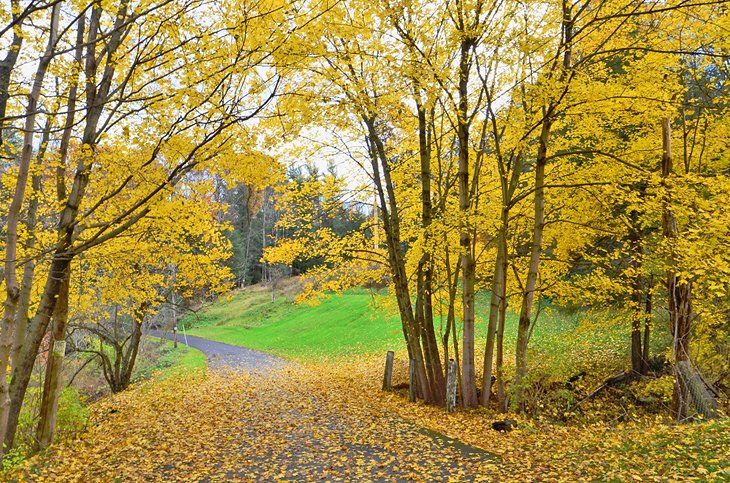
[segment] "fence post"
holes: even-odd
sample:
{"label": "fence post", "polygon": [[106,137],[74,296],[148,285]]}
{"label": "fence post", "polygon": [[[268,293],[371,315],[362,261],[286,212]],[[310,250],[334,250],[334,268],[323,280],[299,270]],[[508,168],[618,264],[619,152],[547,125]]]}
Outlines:
{"label": "fence post", "polygon": [[415,361],[411,358],[409,361],[409,401],[414,402],[416,401],[416,392]]}
{"label": "fence post", "polygon": [[457,372],[456,363],[454,359],[450,359],[448,363],[447,382],[446,393],[446,408],[447,412],[451,412],[455,411],[456,407],[457,379]]}
{"label": "fence post", "polygon": [[383,388],[382,386],[383,391],[390,391],[392,388],[391,379],[392,381],[392,373],[393,367],[394,355],[393,351],[388,351],[386,357],[385,369],[384,373],[383,384]]}

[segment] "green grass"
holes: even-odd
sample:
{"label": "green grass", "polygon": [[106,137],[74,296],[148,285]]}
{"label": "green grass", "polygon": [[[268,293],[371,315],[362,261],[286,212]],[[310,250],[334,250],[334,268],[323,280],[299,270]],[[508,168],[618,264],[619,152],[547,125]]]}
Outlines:
{"label": "green grass", "polygon": [[328,298],[315,307],[304,304],[296,305],[282,296],[272,303],[268,292],[263,293],[259,290],[248,290],[237,293],[230,300],[213,305],[196,316],[189,317],[183,322],[194,326],[187,334],[270,352],[284,357],[310,359],[314,358],[374,352],[400,345],[403,338],[401,326],[397,318],[373,307],[373,296],[366,291],[353,291]]}
{"label": "green grass", "polygon": [[[378,295],[363,289],[354,290],[327,298],[318,305],[293,304],[290,297],[280,296],[272,303],[270,291],[257,287],[251,287],[235,293],[227,300],[213,304],[184,319],[188,334],[272,353],[287,358],[298,360],[345,357],[355,354],[382,352],[391,349],[401,349],[404,345],[401,325],[393,301],[385,294]],[[585,314],[557,309],[545,309],[541,314],[530,341],[531,359],[533,365],[544,365],[553,374],[562,375],[583,370],[586,363],[619,367],[628,360],[629,335],[626,323],[602,324],[594,320],[587,322]],[[489,307],[489,293],[479,293],[477,297],[477,316],[476,325],[477,353],[483,351]],[[506,318],[505,347],[508,357],[513,353],[519,316],[511,311]],[[657,336],[654,350],[661,350],[666,341]],[[435,325],[438,333],[442,320],[436,315]]]}
{"label": "green grass", "polygon": [[172,341],[162,341],[162,354],[148,370],[152,377],[161,380],[171,377],[192,372],[204,372],[207,368],[207,359],[204,353],[198,350],[181,343],[175,349]]}

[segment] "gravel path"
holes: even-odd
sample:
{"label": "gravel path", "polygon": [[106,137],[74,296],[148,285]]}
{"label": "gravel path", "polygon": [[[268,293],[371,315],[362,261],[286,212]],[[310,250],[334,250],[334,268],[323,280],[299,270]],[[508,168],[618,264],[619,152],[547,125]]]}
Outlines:
{"label": "gravel path", "polygon": [[[184,344],[187,339],[187,345],[203,352],[208,358],[208,365],[211,370],[236,369],[254,373],[264,373],[271,369],[278,369],[292,362],[261,352],[246,348],[223,343],[188,335],[186,340],[182,334],[178,334],[178,344]],[[173,340],[173,334],[168,332],[152,331],[148,335]]]}
{"label": "gravel path", "polygon": [[[211,371],[219,371],[227,378],[232,369],[257,375],[265,384],[264,397],[272,402],[256,408],[256,400],[249,400],[245,409],[236,409],[241,418],[246,411],[252,419],[237,430],[243,444],[238,447],[228,447],[216,453],[217,462],[209,469],[218,475],[194,479],[203,482],[282,479],[309,482],[312,478],[339,481],[469,481],[480,480],[480,468],[485,464],[494,464],[496,456],[438,433],[427,430],[397,417],[383,416],[364,419],[362,414],[355,411],[351,414],[334,414],[315,397],[295,394],[271,378],[273,371],[292,363],[266,353],[187,335],[188,345],[206,353]],[[179,461],[161,468],[162,478],[172,480],[185,462]],[[151,330],[150,335],[172,340],[174,334]],[[183,335],[178,333],[178,344],[184,344]],[[373,444],[373,440],[380,440],[383,444]],[[231,409],[224,406],[221,411]]]}

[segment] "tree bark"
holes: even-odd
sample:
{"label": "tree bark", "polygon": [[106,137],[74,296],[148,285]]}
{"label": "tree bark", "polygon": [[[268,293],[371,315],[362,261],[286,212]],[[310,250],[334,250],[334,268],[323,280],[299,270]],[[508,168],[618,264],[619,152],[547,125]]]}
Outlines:
{"label": "tree bark", "polygon": [[380,204],[380,208],[391,270],[397,301],[410,358],[414,360],[418,390],[425,402],[430,403],[435,400],[425,366],[419,331],[415,318],[410,296],[404,258],[400,244],[400,236],[398,210],[393,186],[389,171],[388,161],[383,144],[377,133],[375,125],[375,118],[363,116],[363,120],[368,130],[368,141],[373,175]]}
{"label": "tree bark", "polygon": [[524,288],[520,313],[516,346],[516,362],[515,395],[516,404],[519,409],[523,408],[524,381],[527,371],[527,349],[532,318],[532,312],[538,276],[544,228],[545,200],[545,170],[548,145],[552,124],[551,116],[552,106],[546,108],[538,148],[538,153],[535,164],[534,220],[531,254],[527,278]]}
{"label": "tree bark", "polygon": [[642,374],[648,374],[649,369],[650,347],[650,339],[652,320],[652,311],[653,283],[652,278],[650,275],[646,289],[645,306],[644,327],[642,361]]}
{"label": "tree bark", "polygon": [[149,304],[148,302],[144,302],[136,309],[131,329],[132,331],[127,344],[126,350],[122,364],[120,387],[122,391],[127,388],[131,382],[134,368],[139,349],[142,333],[142,326]]}
{"label": "tree bark", "polygon": [[55,434],[58,403],[62,387],[62,379],[61,374],[65,352],[65,336],[68,319],[69,297],[69,278],[68,273],[62,280],[54,310],[54,324],[48,358],[38,424],[36,437],[37,443],[37,449],[46,449],[52,442]]}
{"label": "tree bark", "polygon": [[663,236],[668,245],[668,269],[666,277],[670,323],[673,333],[673,342],[672,353],[675,370],[675,384],[672,405],[672,409],[675,419],[682,422],[687,417],[689,405],[689,389],[676,368],[679,363],[690,360],[690,343],[691,325],[693,316],[692,307],[691,280],[687,280],[678,273],[676,266],[676,257],[674,245],[679,237],[677,221],[671,207],[671,197],[669,180],[673,172],[671,142],[671,130],[669,118],[663,118],[662,123],[662,135],[663,153],[661,166],[662,170],[662,184],[667,192],[665,196],[663,212]]}
{"label": "tree bark", "polygon": [[22,45],[24,39],[22,29],[22,22],[19,17],[19,13],[21,9],[19,0],[11,0],[12,23],[14,23],[13,32],[13,38],[4,59],[0,63],[0,146],[5,142],[5,128],[7,105],[10,96],[9,91],[11,75],[17,61]]}
{"label": "tree bark", "polygon": [[459,162],[458,167],[460,223],[460,241],[462,265],[463,340],[462,359],[462,384],[463,398],[462,403],[464,407],[474,407],[478,402],[477,398],[474,356],[474,323],[475,309],[474,305],[475,267],[471,228],[469,224],[471,203],[469,176],[469,142],[468,81],[470,66],[469,58],[473,44],[472,39],[465,39],[461,44],[460,54],[459,79],[458,126],[457,126]]}
{"label": "tree bark", "polygon": [[[36,264],[35,256],[30,253],[23,266],[23,275],[21,281],[16,313],[15,328],[11,358],[11,371],[19,356],[27,331],[31,294]],[[25,218],[27,234],[26,248],[29,253],[35,250],[36,243],[35,230],[38,219],[37,213],[39,205],[38,197],[41,187],[41,174],[33,174],[31,182],[31,193]],[[41,166],[49,141],[54,113],[49,115],[43,131],[42,138],[36,158],[37,165]]]}
{"label": "tree bark", "polygon": [[[507,412],[509,403],[509,400],[507,396],[505,376],[504,375],[504,339],[505,323],[507,304],[506,292],[503,292],[500,302],[499,313],[499,319],[497,331],[496,379],[497,387],[497,396],[498,408],[500,412]],[[503,279],[501,288],[506,289],[506,282],[508,258],[506,255],[503,260],[502,275]]]}
{"label": "tree bark", "polygon": [[[60,4],[56,4],[53,8],[47,45],[34,76],[33,85],[29,95],[24,126],[24,137],[16,184],[7,219],[6,228],[7,237],[5,255],[5,268],[6,296],[2,324],[0,331],[0,441],[8,434],[11,399],[7,375],[13,344],[14,327],[20,296],[20,288],[18,284],[16,271],[17,261],[18,224],[27,185],[32,154],[35,129],[35,121],[38,111],[38,104],[45,76],[53,56],[57,38]],[[5,447],[0,446],[0,462],[4,454]]]}
{"label": "tree bark", "polygon": [[642,322],[644,318],[643,297],[644,299],[644,289],[640,272],[641,268],[640,251],[640,243],[637,224],[638,213],[634,211],[631,214],[632,224],[630,236],[631,254],[630,266],[633,268],[632,291],[633,305],[631,317],[631,357],[632,371],[642,375],[643,359],[642,334]]}
{"label": "tree bark", "polygon": [[421,177],[422,227],[424,231],[424,252],[418,266],[419,278],[419,291],[418,296],[422,302],[422,325],[421,332],[425,354],[427,369],[430,374],[433,388],[434,402],[439,405],[445,405],[446,383],[434,327],[433,308],[433,277],[430,230],[432,221],[431,185],[431,151],[428,140],[428,132],[426,112],[420,101],[416,99],[418,111],[419,129],[419,147],[421,166]]}
{"label": "tree bark", "polygon": [[55,309],[56,300],[60,289],[61,283],[68,269],[71,259],[68,255],[56,254],[52,260],[51,265],[41,298],[38,310],[30,322],[28,334],[18,362],[13,368],[13,373],[10,382],[10,404],[8,413],[7,428],[4,435],[6,448],[12,448],[25,393],[29,383],[37,353]]}
{"label": "tree bark", "polygon": [[500,309],[502,304],[502,300],[505,296],[505,290],[501,287],[504,279],[503,272],[503,262],[506,256],[504,248],[506,248],[506,223],[505,216],[507,213],[507,207],[503,207],[502,212],[502,223],[500,226],[497,237],[497,253],[491,289],[490,311],[488,324],[487,339],[485,349],[482,392],[481,395],[481,405],[488,406],[491,397],[492,387],[493,361],[494,357],[495,341],[499,319]]}

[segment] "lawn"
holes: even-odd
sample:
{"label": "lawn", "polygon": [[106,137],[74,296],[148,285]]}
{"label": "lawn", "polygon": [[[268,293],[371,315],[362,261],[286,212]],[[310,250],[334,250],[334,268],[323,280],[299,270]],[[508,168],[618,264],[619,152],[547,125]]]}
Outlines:
{"label": "lawn", "polygon": [[275,302],[271,302],[270,294],[254,288],[235,293],[230,299],[210,306],[199,313],[186,318],[183,323],[192,327],[187,334],[269,352],[291,359],[313,359],[375,352],[401,347],[403,338],[402,329],[398,318],[385,308],[377,306],[379,298],[364,290],[356,290],[327,298],[317,305],[293,304],[291,298],[279,297]]}
{"label": "lawn", "polygon": [[[363,289],[353,290],[326,298],[317,305],[293,304],[291,293],[279,294],[273,303],[267,288],[251,287],[233,293],[228,299],[210,305],[183,319],[188,334],[272,353],[288,359],[310,361],[404,349],[402,329],[392,298],[383,292],[378,293]],[[563,375],[600,366],[602,371],[622,368],[628,359],[629,333],[623,323],[603,323],[595,317],[582,313],[547,308],[541,313],[530,342],[532,364],[550,366],[550,373]],[[484,344],[489,306],[489,293],[480,293],[477,297],[477,312],[476,329],[478,358]],[[505,343],[508,365],[515,345],[518,315],[511,311],[506,318]],[[655,337],[654,351],[662,351],[667,338]],[[437,333],[442,323],[438,316],[435,322]]]}
{"label": "lawn", "polygon": [[[175,376],[192,372],[204,372],[207,368],[207,358],[205,354],[199,350],[179,343],[176,349],[173,347],[173,343],[169,341],[161,341],[161,356],[144,372],[155,378],[160,380]],[[137,378],[145,378],[146,374],[138,374]]]}

